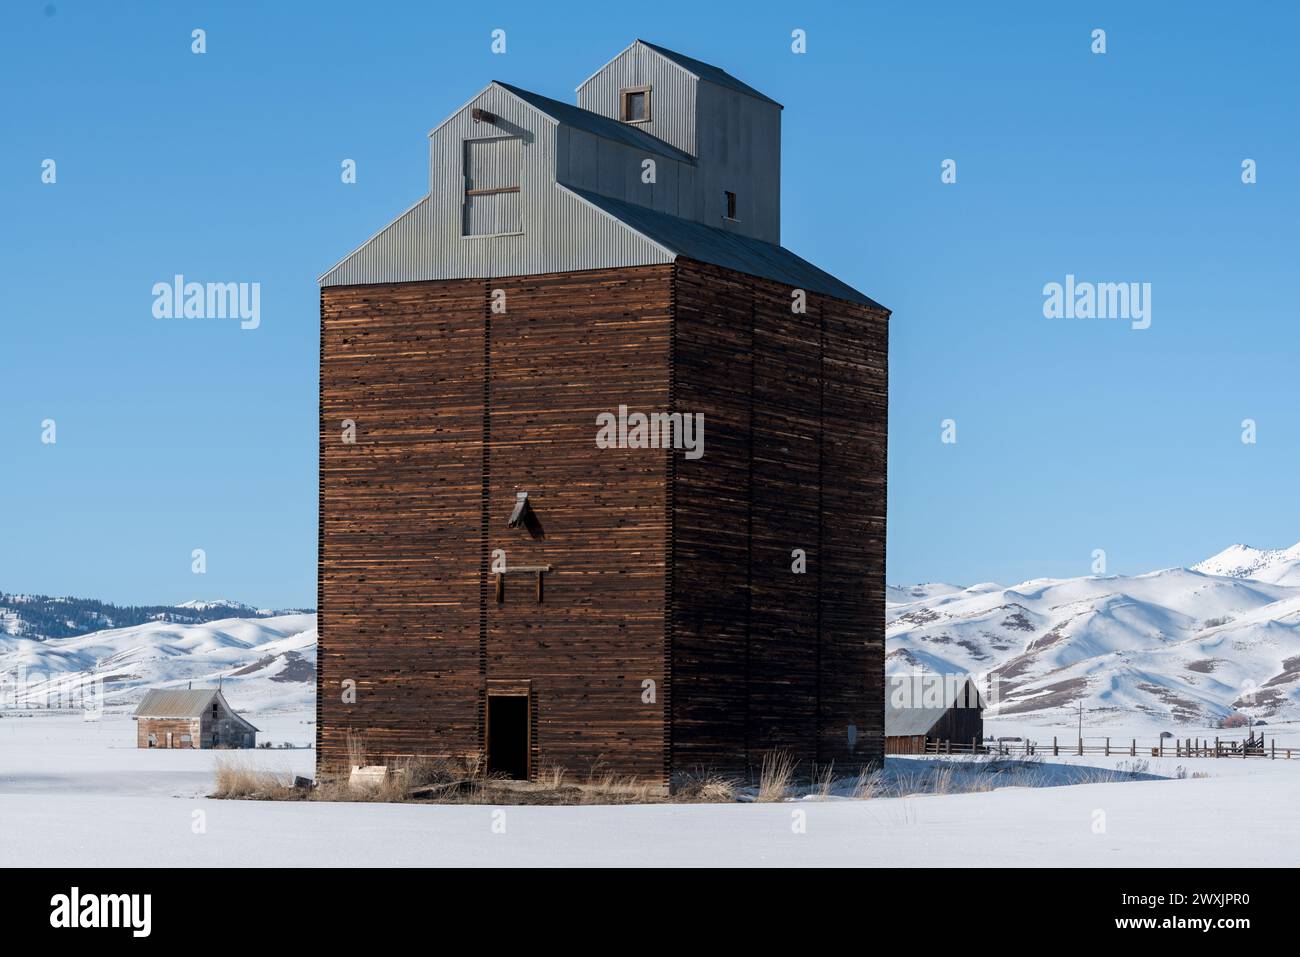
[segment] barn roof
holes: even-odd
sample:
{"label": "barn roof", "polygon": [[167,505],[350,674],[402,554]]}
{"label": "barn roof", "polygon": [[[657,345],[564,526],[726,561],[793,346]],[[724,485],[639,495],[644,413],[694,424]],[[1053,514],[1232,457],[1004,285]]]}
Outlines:
{"label": "barn roof", "polygon": [[137,716],[160,717],[197,717],[204,713],[217,693],[217,689],[167,690],[149,690],[133,714]]}
{"label": "barn roof", "polygon": [[216,687],[204,689],[155,689],[148,691],[133,713],[137,717],[168,718],[193,718],[202,716],[216,698],[220,698],[228,711],[251,729],[256,730],[251,724],[234,712]]}
{"label": "barn roof", "polygon": [[[915,681],[919,677],[932,679],[951,678],[943,675],[898,675],[889,677],[885,706],[885,737],[926,735],[950,709],[964,697],[963,693],[968,687],[978,703],[978,707],[983,708],[983,701],[969,677],[963,682],[949,680],[943,682],[939,705],[913,704],[921,693],[910,694],[905,683]],[[926,691],[933,686],[927,685]]]}
{"label": "barn roof", "polygon": [[492,82],[557,122],[625,145],[693,164],[696,160],[693,156],[635,126],[627,124],[595,112],[499,81]]}
{"label": "barn roof", "polygon": [[780,107],[780,103],[733,76],[721,68],[643,40],[635,41],[658,53],[673,62],[698,78],[757,98]]}
{"label": "barn roof", "polygon": [[574,187],[564,186],[569,190],[675,255],[711,264],[849,301],[881,309],[886,308],[860,292],[782,246],[766,242]]}

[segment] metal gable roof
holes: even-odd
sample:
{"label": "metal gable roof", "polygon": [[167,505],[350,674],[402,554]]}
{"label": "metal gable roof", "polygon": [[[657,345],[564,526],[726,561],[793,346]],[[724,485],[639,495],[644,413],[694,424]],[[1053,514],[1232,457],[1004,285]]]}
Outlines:
{"label": "metal gable roof", "polygon": [[499,81],[494,83],[535,108],[557,122],[635,148],[652,152],[688,163],[695,164],[695,159],[691,155],[635,126],[628,125],[612,118]]}
{"label": "metal gable roof", "polygon": [[252,730],[258,730],[233,710],[221,695],[220,690],[215,688],[206,689],[180,689],[176,690],[156,689],[148,691],[133,713],[137,717],[166,718],[194,718],[201,717],[219,695],[231,715]]}
{"label": "metal gable roof", "polygon": [[133,714],[137,716],[181,718],[186,717],[197,717],[203,714],[217,694],[217,689],[157,690],[149,690]]}
{"label": "metal gable roof", "polygon": [[884,309],[880,304],[781,246],[737,234],[574,187],[564,186],[569,191],[676,255],[723,267],[875,308]]}
{"label": "metal gable roof", "polygon": [[754,97],[783,108],[781,104],[718,67],[643,40],[638,39],[636,42],[658,53],[699,78]]}
{"label": "metal gable roof", "polygon": [[[916,680],[916,675],[901,675],[889,677],[885,706],[885,737],[926,735],[952,707],[968,686],[982,708],[984,702],[969,679],[960,684],[944,681],[944,693],[941,706],[901,706],[896,703],[896,693],[901,683]],[[926,675],[925,678],[943,678],[943,675]]]}

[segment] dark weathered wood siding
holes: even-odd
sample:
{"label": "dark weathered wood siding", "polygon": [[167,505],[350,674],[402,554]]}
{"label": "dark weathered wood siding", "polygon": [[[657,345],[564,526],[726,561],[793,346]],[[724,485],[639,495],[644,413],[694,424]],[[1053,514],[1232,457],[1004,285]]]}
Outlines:
{"label": "dark weathered wood siding", "polygon": [[[481,677],[480,586],[486,294],[482,280],[324,288],[321,297],[320,537],[318,619],[318,760],[326,769],[346,763],[348,730],[364,733],[373,754],[472,753],[479,750]],[[356,444],[343,442],[345,420],[355,424]]]}
{"label": "dark weathered wood siding", "polygon": [[[504,291],[507,312],[491,316],[487,541],[489,549],[504,548],[509,566],[548,565],[541,604],[536,599],[534,575],[507,576],[504,603],[489,594],[484,676],[489,680],[531,679],[533,703],[533,769],[556,764],[580,773],[603,766],[617,773],[659,780],[665,773],[663,701],[642,702],[643,680],[664,688],[664,584],[667,525],[665,505],[666,453],[657,450],[596,448],[597,415],[625,405],[631,410],[662,411],[668,404],[671,266],[494,280],[490,287]],[[527,491],[543,537],[506,526],[519,491]]]}
{"label": "dark weathered wood siding", "polygon": [[[806,315],[790,312],[790,288],[713,267],[681,263],[501,279],[327,287],[322,290],[318,759],[324,772],[346,764],[348,731],[363,732],[371,759],[418,754],[470,754],[483,750],[486,697],[491,691],[530,695],[532,771],[557,764],[580,773],[594,767],[659,781],[699,765],[740,772],[777,747],[807,762],[853,766],[882,756],[886,316],[813,294]],[[680,451],[596,448],[596,416],[622,404],[633,411],[705,413],[705,456],[691,461]],[[499,604],[490,560],[499,547],[510,566],[550,566],[540,604],[532,574],[507,576]],[[526,491],[542,528],[539,537],[505,525],[519,491]],[[807,574],[790,572],[795,547],[807,554]],[[356,444],[342,442],[344,419],[355,422]],[[492,313],[493,289],[504,293],[505,313]],[[356,703],[346,703],[344,682],[355,682]]]}
{"label": "dark weathered wood siding", "polygon": [[925,744],[927,735],[897,735],[885,737],[886,754],[924,754],[926,750]]}
{"label": "dark weathered wood siding", "polygon": [[[790,287],[703,264],[678,261],[676,282],[675,399],[677,410],[706,413],[706,454],[701,460],[675,462],[673,632],[673,766],[755,770],[769,750],[789,751],[810,771],[812,763],[845,767],[881,759],[883,752],[885,473],[887,410],[887,314],[810,293],[805,314],[792,312]],[[794,573],[795,548],[806,555],[806,572]]]}
{"label": "dark weathered wood siding", "polygon": [[[557,763],[578,771],[597,764],[619,773],[662,779],[666,765],[662,699],[642,704],[642,681],[666,685],[664,670],[665,453],[596,448],[596,416],[621,404],[651,412],[667,405],[671,266],[515,278],[326,288],[322,290],[319,758],[325,768],[346,762],[348,729],[364,733],[372,756],[473,753],[483,749],[484,711],[490,682],[531,681],[533,770]],[[505,549],[509,566],[551,564],[540,605],[532,576],[507,576],[504,602],[497,604],[490,567],[492,549]],[[544,538],[505,525],[518,491],[529,492]],[[344,419],[356,423],[356,445],[341,442]],[[493,289],[505,293],[505,313],[491,313]],[[356,681],[356,702],[344,703],[342,681]]]}

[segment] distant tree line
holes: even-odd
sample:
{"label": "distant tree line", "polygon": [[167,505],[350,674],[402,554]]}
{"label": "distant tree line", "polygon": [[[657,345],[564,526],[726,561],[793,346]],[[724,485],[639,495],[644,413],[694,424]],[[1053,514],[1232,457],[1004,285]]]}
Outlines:
{"label": "distant tree line", "polygon": [[229,618],[250,618],[267,617],[269,613],[246,607],[221,605],[202,609],[163,605],[149,606],[120,606],[96,600],[73,598],[59,598],[41,595],[18,595],[0,592],[0,632],[38,639],[68,638],[106,629],[136,626],[154,621],[194,624]]}

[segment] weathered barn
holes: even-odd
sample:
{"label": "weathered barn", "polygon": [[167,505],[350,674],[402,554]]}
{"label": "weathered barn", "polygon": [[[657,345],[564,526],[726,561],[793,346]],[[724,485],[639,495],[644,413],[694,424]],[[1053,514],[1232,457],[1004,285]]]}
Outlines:
{"label": "weathered barn", "polygon": [[318,758],[323,774],[347,764],[349,732],[363,734],[372,759],[415,754],[485,754],[493,770],[524,778],[554,764],[579,772],[595,767],[665,784],[695,767],[744,773],[777,748],[804,762],[848,768],[882,759],[888,309],[780,246],[780,105],[722,70],[638,40],[579,86],[577,107],[494,81],[430,133],[429,194],[321,277],[321,350]]}
{"label": "weathered barn", "polygon": [[253,748],[258,729],[231,709],[219,688],[177,690],[149,690],[133,715],[137,723],[137,747],[142,748]]}
{"label": "weathered barn", "polygon": [[985,703],[974,681],[963,675],[892,675],[888,680],[888,695],[885,705],[885,753],[896,754],[926,754],[927,742],[935,742],[940,749],[946,743],[969,750],[983,739],[982,713]]}

